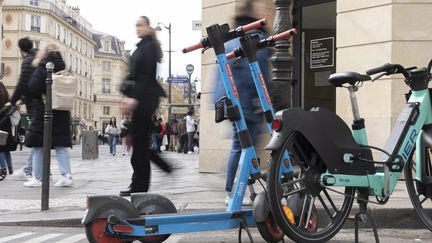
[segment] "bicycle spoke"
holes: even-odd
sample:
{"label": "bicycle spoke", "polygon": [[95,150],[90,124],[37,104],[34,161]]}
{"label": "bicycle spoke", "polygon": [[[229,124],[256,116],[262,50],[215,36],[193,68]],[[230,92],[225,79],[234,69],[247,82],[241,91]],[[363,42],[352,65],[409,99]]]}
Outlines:
{"label": "bicycle spoke", "polygon": [[429,197],[425,197],[424,199],[420,201],[421,206],[428,198]]}
{"label": "bicycle spoke", "polygon": [[322,195],[319,195],[317,196],[322,205],[329,216],[332,218],[334,217],[334,213],[333,216],[329,209],[325,202],[321,196]]}
{"label": "bicycle spoke", "polygon": [[297,193],[298,193],[303,191],[307,188],[304,187],[291,191],[287,193],[283,193],[281,197],[282,198],[284,198],[289,197],[289,196],[294,194]]}
{"label": "bicycle spoke", "polygon": [[335,212],[339,212],[339,211],[336,207],[333,201],[330,197],[326,189],[324,187],[322,191],[324,192],[324,193],[327,199],[330,203]]}
{"label": "bicycle spoke", "polygon": [[309,228],[308,227],[312,212],[315,200],[315,197],[309,196],[311,197],[311,201],[309,207],[308,213],[305,224],[305,229]]}
{"label": "bicycle spoke", "polygon": [[297,226],[298,227],[300,227],[303,221],[303,219],[304,215],[307,202],[307,196],[306,194],[303,202],[300,218],[299,223]]}

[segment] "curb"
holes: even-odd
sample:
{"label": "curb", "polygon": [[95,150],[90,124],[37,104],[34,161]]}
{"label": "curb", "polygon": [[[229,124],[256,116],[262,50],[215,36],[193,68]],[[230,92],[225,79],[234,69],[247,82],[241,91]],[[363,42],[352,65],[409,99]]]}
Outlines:
{"label": "curb", "polygon": [[[413,208],[404,208],[398,209],[394,208],[384,209],[371,209],[369,212],[374,220],[378,228],[389,228],[420,229],[424,229],[426,228],[419,218],[417,214]],[[58,217],[59,218],[51,219],[19,220],[15,221],[12,219],[7,222],[0,222],[0,226],[28,226],[51,227],[84,227],[81,223],[81,217],[62,218]],[[344,228],[354,228],[354,222],[348,218],[343,227]],[[206,210],[186,210],[182,213],[206,212]],[[370,222],[365,223],[361,223],[358,225],[362,228],[370,228]],[[327,213],[322,209],[318,209],[318,216]],[[358,209],[351,210],[350,216],[354,216]],[[216,211],[214,210],[207,210],[208,211]]]}

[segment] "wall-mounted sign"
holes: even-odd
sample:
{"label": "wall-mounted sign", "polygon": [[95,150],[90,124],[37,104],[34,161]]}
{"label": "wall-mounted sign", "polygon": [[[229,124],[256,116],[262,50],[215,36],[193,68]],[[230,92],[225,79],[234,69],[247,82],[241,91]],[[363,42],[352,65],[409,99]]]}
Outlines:
{"label": "wall-mounted sign", "polygon": [[201,30],[202,27],[201,20],[193,20],[192,23],[192,30]]}
{"label": "wall-mounted sign", "polygon": [[327,37],[329,38],[314,39],[310,41],[310,68],[313,69],[318,68],[333,67],[335,63],[335,57],[334,59],[335,53],[335,48],[334,37]]}

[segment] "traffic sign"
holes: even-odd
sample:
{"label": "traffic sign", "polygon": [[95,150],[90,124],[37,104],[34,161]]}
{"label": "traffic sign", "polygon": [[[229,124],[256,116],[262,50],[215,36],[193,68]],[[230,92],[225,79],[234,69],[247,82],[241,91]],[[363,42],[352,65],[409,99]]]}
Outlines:
{"label": "traffic sign", "polygon": [[170,77],[167,79],[167,83],[172,84],[184,84],[189,82],[189,78],[187,77]]}
{"label": "traffic sign", "polygon": [[191,75],[194,71],[194,66],[192,64],[188,64],[186,67],[186,70],[189,75]]}

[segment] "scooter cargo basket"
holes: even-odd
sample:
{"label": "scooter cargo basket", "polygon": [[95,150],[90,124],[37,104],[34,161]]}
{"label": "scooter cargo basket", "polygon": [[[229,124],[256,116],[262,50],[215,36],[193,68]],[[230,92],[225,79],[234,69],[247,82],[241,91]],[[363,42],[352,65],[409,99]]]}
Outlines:
{"label": "scooter cargo basket", "polygon": [[3,146],[7,144],[8,132],[7,132],[0,130],[0,146]]}

